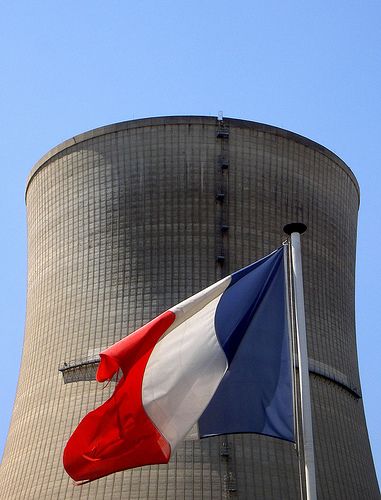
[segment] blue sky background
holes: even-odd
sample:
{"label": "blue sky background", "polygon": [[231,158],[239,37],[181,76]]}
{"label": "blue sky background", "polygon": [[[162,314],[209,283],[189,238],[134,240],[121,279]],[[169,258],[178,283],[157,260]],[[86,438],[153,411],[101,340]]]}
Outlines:
{"label": "blue sky background", "polygon": [[381,233],[379,226],[381,214],[381,3],[377,0],[324,0],[305,2],[291,0],[209,1],[140,0],[136,2],[109,0],[50,2],[21,0],[17,2],[1,2],[0,13],[0,180],[1,245],[0,250],[1,377],[0,400],[0,453],[5,442],[16,388],[23,337],[26,289],[26,236],[24,192],[26,178],[34,163],[52,147],[78,133],[106,124],[141,117],[177,114],[217,115],[220,109],[227,116],[273,124],[309,137],[337,153],[353,170],[360,184],[362,198],[359,219],[357,270],[357,337],[363,394],[374,457],[381,475],[380,391],[380,330],[381,260],[379,256]]}

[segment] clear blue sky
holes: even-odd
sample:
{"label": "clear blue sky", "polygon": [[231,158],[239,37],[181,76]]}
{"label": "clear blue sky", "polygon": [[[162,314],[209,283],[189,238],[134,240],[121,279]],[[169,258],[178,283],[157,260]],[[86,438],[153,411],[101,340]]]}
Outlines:
{"label": "clear blue sky", "polygon": [[216,115],[222,109],[225,116],[248,119],[280,126],[309,137],[334,151],[352,168],[360,183],[362,197],[359,221],[357,267],[357,337],[363,393],[373,451],[380,478],[381,464],[380,405],[381,395],[380,385],[381,337],[380,333],[381,261],[378,255],[381,241],[379,225],[381,214],[381,3],[377,0],[324,0],[305,2],[290,0],[207,0],[140,0],[136,2],[93,0],[50,2],[20,0],[16,2],[2,2],[0,14],[0,108],[1,112],[0,185],[0,209],[2,242],[0,248],[1,283],[0,289],[1,334],[0,447],[4,445],[13,403],[21,354],[25,312],[26,282],[26,236],[24,194],[25,180],[33,164],[52,147],[75,134],[109,123],[148,116],[178,114]]}

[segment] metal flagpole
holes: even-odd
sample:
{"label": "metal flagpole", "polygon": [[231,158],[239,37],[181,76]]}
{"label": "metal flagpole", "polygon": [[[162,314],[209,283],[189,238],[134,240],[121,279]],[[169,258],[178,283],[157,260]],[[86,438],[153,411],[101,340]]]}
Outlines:
{"label": "metal flagpole", "polygon": [[294,309],[297,341],[299,374],[300,394],[300,404],[305,475],[306,489],[307,500],[317,500],[314,451],[312,424],[310,390],[307,346],[305,316],[301,252],[300,235],[306,231],[307,227],[302,223],[292,223],[284,226],[284,232],[290,236],[291,270],[294,294]]}
{"label": "metal flagpole", "polygon": [[295,442],[295,447],[298,459],[298,470],[300,494],[300,500],[306,500],[305,477],[303,463],[304,463],[302,455],[303,451],[303,446],[300,417],[300,392],[298,383],[297,370],[298,365],[297,356],[297,339],[295,322],[294,289],[292,280],[291,251],[289,237],[285,243],[285,269],[286,275],[287,299],[287,311],[289,330],[292,373],[293,402],[294,418]]}

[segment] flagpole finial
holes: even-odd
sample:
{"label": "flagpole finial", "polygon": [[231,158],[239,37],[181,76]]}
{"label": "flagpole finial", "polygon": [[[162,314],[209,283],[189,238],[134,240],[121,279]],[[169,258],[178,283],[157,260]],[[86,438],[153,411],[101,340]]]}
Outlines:
{"label": "flagpole finial", "polygon": [[307,226],[303,223],[299,222],[295,222],[287,224],[283,227],[283,231],[287,234],[290,235],[295,232],[302,234],[307,230]]}

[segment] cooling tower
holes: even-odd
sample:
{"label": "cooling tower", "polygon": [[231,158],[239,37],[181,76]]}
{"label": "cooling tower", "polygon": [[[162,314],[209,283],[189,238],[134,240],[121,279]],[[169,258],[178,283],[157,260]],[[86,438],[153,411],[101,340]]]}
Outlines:
{"label": "cooling tower", "polygon": [[359,201],[359,187],[350,169],[332,152],[308,139],[282,129],[243,120],[185,116],[136,120],[99,128],[73,138],[54,148],[37,163],[28,180],[26,196],[28,223],[28,282],[25,336],[17,394],[0,474],[0,498],[5,499],[91,499],[170,500],[227,499],[294,500],[299,498],[298,460],[293,444],[264,436],[240,434],[183,442],[168,465],[154,465],[121,472],[79,487],[74,485],[62,468],[62,451],[69,436],[83,416],[110,396],[115,384],[105,387],[93,379],[99,352],[165,310],[230,273],[271,252],[284,241],[283,225],[298,220],[309,226],[302,238],[307,329],[318,490],[318,499],[379,499],[379,495],[364,416],[356,353],[354,298],[356,226]]}

